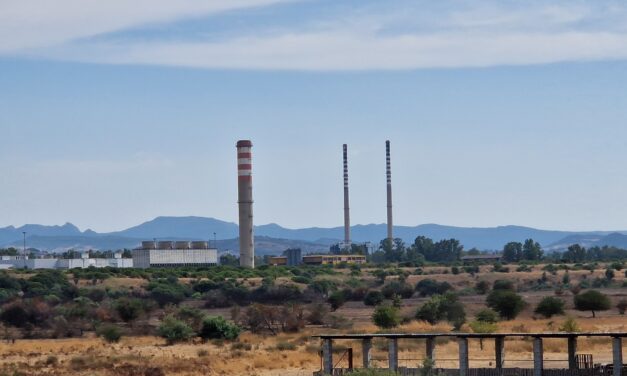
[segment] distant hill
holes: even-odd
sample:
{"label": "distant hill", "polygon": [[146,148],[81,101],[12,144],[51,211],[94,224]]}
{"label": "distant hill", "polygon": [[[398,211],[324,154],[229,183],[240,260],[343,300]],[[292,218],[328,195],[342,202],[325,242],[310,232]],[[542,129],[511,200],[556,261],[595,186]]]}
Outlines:
{"label": "distant hill", "polygon": [[[237,251],[238,224],[213,218],[197,217],[170,217],[162,216],[125,230],[108,233],[99,233],[89,230],[82,232],[75,226],[69,223],[60,226],[27,225],[17,228],[11,226],[0,229],[0,246],[21,245],[22,239],[22,231],[26,231],[28,246],[46,250],[76,248],[74,249],[92,248],[97,249],[130,248],[138,246],[142,240],[167,239],[212,240],[215,231],[220,248],[227,248]],[[474,247],[484,250],[499,250],[509,241],[523,241],[528,238],[532,238],[550,250],[576,243],[593,244],[602,239],[610,245],[626,244],[627,234],[607,232],[575,232],[540,230],[521,226],[504,226],[488,228],[469,228],[448,226],[433,224],[424,224],[417,226],[394,226],[395,235],[409,244],[418,236],[422,235],[437,240],[452,238],[459,239],[467,250]],[[271,252],[299,244],[305,251],[322,250],[343,238],[343,227],[323,228],[316,227],[297,229],[289,229],[276,224],[268,224],[255,227],[258,252]],[[351,229],[353,241],[358,242],[368,241],[377,243],[386,236],[386,224],[381,224],[353,225]]]}
{"label": "distant hill", "polygon": [[565,251],[570,245],[577,244],[587,248],[597,246],[601,247],[606,246],[613,246],[619,248],[627,249],[627,235],[620,233],[612,233],[608,234],[596,234],[580,235],[580,234],[568,236],[546,247],[547,250],[552,251]]}

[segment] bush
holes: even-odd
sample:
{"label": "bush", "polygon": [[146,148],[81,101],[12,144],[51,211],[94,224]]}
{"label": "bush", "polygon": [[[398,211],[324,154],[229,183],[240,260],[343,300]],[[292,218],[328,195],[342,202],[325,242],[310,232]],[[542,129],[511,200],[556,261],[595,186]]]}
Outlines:
{"label": "bush", "polygon": [[412,297],[414,293],[412,286],[404,282],[394,281],[384,286],[381,291],[385,298],[390,299],[395,295],[399,295],[404,299],[408,299]]}
{"label": "bush", "polygon": [[185,298],[185,294],[179,289],[175,287],[171,286],[164,285],[160,285],[153,288],[150,292],[151,298],[155,300],[160,307],[164,307],[165,305],[170,304],[178,305]]}
{"label": "bush", "polygon": [[398,308],[390,306],[380,305],[376,307],[376,308],[372,316],[372,320],[374,324],[381,328],[386,329],[393,328],[399,325],[401,321]]}
{"label": "bush", "polygon": [[564,332],[573,333],[580,332],[580,329],[578,324],[574,318],[570,317],[568,317],[563,324],[559,327],[559,331]]}
{"label": "bush", "polygon": [[384,298],[383,294],[379,291],[373,290],[374,291],[370,291],[365,295],[364,300],[364,304],[368,306],[375,306],[380,304],[383,302]]}
{"label": "bush", "polygon": [[498,313],[497,313],[493,310],[488,308],[480,310],[476,315],[475,318],[478,322],[495,323],[498,321]]}
{"label": "bush", "polygon": [[493,284],[493,290],[509,290],[514,291],[514,285],[512,281],[510,280],[495,280]]}
{"label": "bush", "polygon": [[430,279],[425,279],[418,282],[416,286],[416,291],[422,296],[430,296],[438,294],[440,295],[446,293],[454,288],[447,282],[442,282],[440,283],[434,280]]}
{"label": "bush", "polygon": [[199,336],[205,340],[210,339],[222,339],[233,340],[238,338],[241,330],[239,326],[228,322],[221,316],[215,317],[207,317],[203,319],[201,328],[199,333]]}
{"label": "bush", "polygon": [[621,299],[617,304],[616,306],[620,315],[624,315],[627,309],[627,299]]}
{"label": "bush", "polygon": [[329,312],[328,308],[324,304],[318,303],[319,304],[314,304],[310,307],[309,312],[306,318],[309,324],[316,325],[320,325],[324,324],[326,317]]}
{"label": "bush", "polygon": [[475,290],[476,290],[478,294],[483,295],[487,293],[490,289],[490,287],[489,282],[481,280],[483,281],[478,281],[475,286]]}
{"label": "bush", "polygon": [[194,336],[194,332],[192,328],[182,321],[178,320],[171,316],[167,316],[158,328],[158,335],[165,339],[168,345],[171,345],[178,342],[182,342],[187,341]]}
{"label": "bush", "polygon": [[611,303],[609,298],[605,295],[595,290],[589,290],[574,297],[574,302],[576,310],[585,311],[591,311],[594,318],[595,316],[595,311],[600,311],[607,310],[611,308]]}
{"label": "bush", "polygon": [[123,321],[127,322],[131,322],[135,320],[144,312],[144,308],[143,303],[140,299],[132,298],[120,298],[115,302],[113,306],[118,315]]}
{"label": "bush", "polygon": [[564,314],[564,301],[558,298],[554,297],[544,297],[539,303],[536,308],[534,312],[548,318],[552,317],[554,315],[560,315]]}
{"label": "bush", "polygon": [[487,305],[495,311],[499,313],[500,317],[509,320],[513,319],[521,312],[525,305],[525,303],[521,296],[512,291],[508,290],[496,289],[489,294],[486,299]]}
{"label": "bush", "polygon": [[445,320],[453,324],[455,329],[459,330],[464,323],[466,318],[464,307],[462,303],[458,301],[457,296],[449,292],[448,294],[435,296],[418,309],[415,315],[416,319],[426,321],[433,325],[440,321]]}
{"label": "bush", "polygon": [[111,343],[117,343],[121,339],[122,335],[120,330],[118,326],[110,324],[103,324],[97,328],[96,333],[98,336],[103,338],[106,342]]}
{"label": "bush", "polygon": [[296,350],[296,346],[294,344],[287,342],[283,341],[278,343],[277,344],[275,348],[275,349],[279,351],[291,351]]}
{"label": "bush", "polygon": [[345,291],[335,291],[330,295],[328,299],[328,303],[330,304],[333,311],[334,311],[341,307],[346,301],[346,296],[344,292]]}

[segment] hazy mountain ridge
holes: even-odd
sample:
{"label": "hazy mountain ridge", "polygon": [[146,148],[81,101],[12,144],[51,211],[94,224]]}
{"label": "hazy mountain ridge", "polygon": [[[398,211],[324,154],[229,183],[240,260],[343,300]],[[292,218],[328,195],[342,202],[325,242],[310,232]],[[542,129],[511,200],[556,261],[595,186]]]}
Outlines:
{"label": "hazy mountain ridge", "polygon": [[[108,233],[99,233],[89,230],[82,232],[70,222],[60,226],[28,225],[17,228],[11,226],[0,229],[0,246],[21,245],[22,239],[22,231],[27,231],[27,246],[43,249],[74,248],[132,248],[138,246],[142,240],[165,239],[213,240],[213,233],[216,232],[219,247],[237,250],[238,224],[205,217],[168,217],[162,216],[124,230]],[[394,226],[395,235],[409,244],[419,235],[426,236],[436,240],[451,238],[459,239],[466,249],[475,248],[487,250],[500,250],[508,241],[523,241],[528,238],[533,238],[549,250],[565,249],[569,244],[580,243],[584,245],[614,245],[627,247],[627,236],[619,232],[600,231],[586,232],[575,232],[542,230],[520,226],[503,226],[488,228],[469,228],[429,224],[414,226]],[[262,253],[278,251],[280,247],[299,246],[307,251],[310,249],[318,251],[343,238],[343,227],[323,228],[315,227],[299,229],[290,229],[273,223],[254,227],[258,241],[258,250]],[[352,241],[359,242],[369,241],[377,243],[386,236],[386,224],[369,224],[351,226]]]}

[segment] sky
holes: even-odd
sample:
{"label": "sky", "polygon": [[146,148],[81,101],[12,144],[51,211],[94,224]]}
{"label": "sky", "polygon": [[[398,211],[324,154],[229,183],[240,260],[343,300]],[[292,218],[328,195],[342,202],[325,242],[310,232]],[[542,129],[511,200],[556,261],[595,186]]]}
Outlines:
{"label": "sky", "polygon": [[620,1],[520,1],[230,0],[138,0],[131,2],[119,0],[0,0],[0,226],[30,223],[57,224],[70,223],[102,232],[120,230],[160,216],[198,215],[237,222],[236,140],[252,139],[255,224],[277,223],[289,228],[342,225],[342,143],[348,143],[352,224],[384,223],[385,219],[385,140],[391,140],[395,223],[400,225],[439,224],[474,227],[517,225],[564,230],[626,230],[627,92],[627,5]]}

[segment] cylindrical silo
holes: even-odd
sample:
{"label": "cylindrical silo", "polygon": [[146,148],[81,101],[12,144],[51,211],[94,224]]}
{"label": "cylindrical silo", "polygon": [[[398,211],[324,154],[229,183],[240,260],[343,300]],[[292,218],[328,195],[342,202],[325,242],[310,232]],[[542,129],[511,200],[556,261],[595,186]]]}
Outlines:
{"label": "cylindrical silo", "polygon": [[253,207],[252,184],[252,142],[249,140],[239,140],[237,144],[238,178],[238,195],[239,217],[239,233],[240,255],[240,266],[250,268],[254,268],[254,244],[253,221]]}

